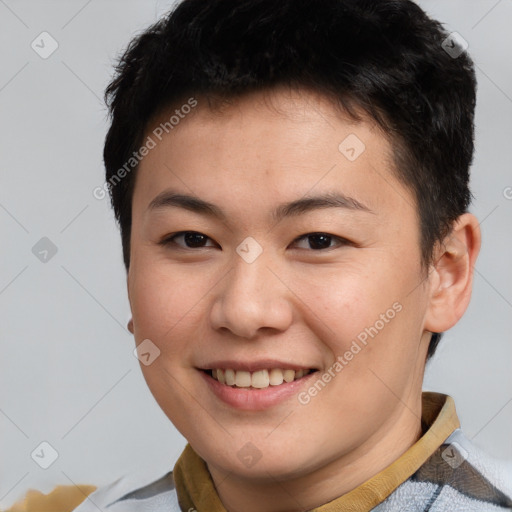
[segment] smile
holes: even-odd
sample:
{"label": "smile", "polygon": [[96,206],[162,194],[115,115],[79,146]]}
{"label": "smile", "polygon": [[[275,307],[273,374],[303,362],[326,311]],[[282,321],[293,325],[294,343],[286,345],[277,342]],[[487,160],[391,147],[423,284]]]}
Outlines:
{"label": "smile", "polygon": [[302,369],[298,370],[288,369],[273,368],[269,369],[264,369],[252,372],[242,370],[224,369],[219,369],[205,370],[209,375],[218,382],[227,386],[238,388],[263,389],[273,386],[279,386],[285,383],[289,383],[300,379],[317,370],[311,369]]}

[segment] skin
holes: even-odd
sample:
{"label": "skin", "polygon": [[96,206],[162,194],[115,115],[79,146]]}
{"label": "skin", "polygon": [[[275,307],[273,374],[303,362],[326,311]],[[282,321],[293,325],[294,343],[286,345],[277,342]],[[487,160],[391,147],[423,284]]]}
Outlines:
{"label": "skin", "polygon": [[[213,113],[203,101],[150,151],[138,168],[134,192],[131,258],[127,284],[133,319],[129,324],[137,344],[149,338],[162,353],[150,366],[140,365],[148,386],[166,415],[206,462],[224,506],[230,512],[275,512],[309,510],[347,493],[392,463],[421,437],[421,389],[430,334],[451,328],[464,313],[470,299],[473,267],[480,245],[478,222],[470,213],[459,217],[450,236],[436,248],[434,263],[427,271],[421,266],[418,217],[412,193],[394,178],[391,146],[385,135],[368,118],[356,123],[337,111],[327,99],[312,92],[275,89],[268,93],[252,93]],[[317,369],[319,378],[348,350],[353,340],[398,301],[402,308],[309,403],[302,405],[295,396],[264,411],[242,411],[228,406],[211,393],[197,369],[219,359],[249,360],[271,358]],[[367,205],[373,213],[345,208],[320,208],[275,222],[270,214],[279,204],[330,191],[341,192]],[[216,204],[226,214],[223,221],[178,207],[147,210],[151,200],[168,188]],[[355,161],[349,161],[337,148],[349,134],[355,134],[367,147]],[[182,235],[163,247],[158,242],[182,230],[204,233],[203,246],[188,248]],[[250,235],[264,250],[250,265],[235,250]],[[236,453],[248,442],[254,443],[262,458],[250,468],[241,463]],[[316,240],[303,235],[320,232],[331,235],[324,249],[314,249]],[[154,125],[170,116],[164,112]]]}

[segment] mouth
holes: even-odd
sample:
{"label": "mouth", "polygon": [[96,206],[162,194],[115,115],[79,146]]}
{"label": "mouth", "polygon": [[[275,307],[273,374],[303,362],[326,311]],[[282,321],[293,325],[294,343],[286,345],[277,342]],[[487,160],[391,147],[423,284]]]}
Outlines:
{"label": "mouth", "polygon": [[275,388],[301,379],[312,373],[319,371],[313,368],[309,369],[293,369],[271,368],[254,371],[236,370],[229,368],[214,368],[201,370],[213,379],[226,387],[259,390],[270,388]]}

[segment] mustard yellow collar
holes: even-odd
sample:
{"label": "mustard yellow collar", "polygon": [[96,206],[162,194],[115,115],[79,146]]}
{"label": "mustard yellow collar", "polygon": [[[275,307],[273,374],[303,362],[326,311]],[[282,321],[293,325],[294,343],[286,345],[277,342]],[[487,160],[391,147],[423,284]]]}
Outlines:
{"label": "mustard yellow collar", "polygon": [[[315,509],[311,512],[367,512],[383,501],[400,485],[416,472],[456,428],[461,427],[456,413],[454,401],[450,396],[432,392],[422,392],[422,423],[426,430],[421,438],[393,463],[377,474],[348,493]],[[173,469],[173,475],[180,505],[183,510],[195,509],[200,511],[207,510],[211,512],[226,512],[216,490],[205,461],[199,457],[188,443]]]}

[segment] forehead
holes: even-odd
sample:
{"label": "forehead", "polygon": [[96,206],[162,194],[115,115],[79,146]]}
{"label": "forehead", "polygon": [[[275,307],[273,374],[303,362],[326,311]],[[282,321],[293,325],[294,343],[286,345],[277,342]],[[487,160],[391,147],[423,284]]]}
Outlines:
{"label": "forehead", "polygon": [[[196,105],[192,108],[181,108],[178,103],[153,119],[145,135],[154,141],[154,146],[138,167],[133,207],[146,205],[167,187],[176,185],[188,193],[192,192],[214,202],[238,201],[248,206],[270,207],[274,199],[290,200],[312,192],[336,191],[358,198],[372,209],[378,205],[396,209],[396,202],[412,205],[413,201],[408,191],[395,179],[391,143],[374,121],[363,115],[361,121],[356,121],[343,112],[330,99],[315,92],[280,88],[269,91],[250,93],[226,103],[212,104],[203,97],[192,98]],[[183,99],[182,106],[193,104],[189,99]]]}

